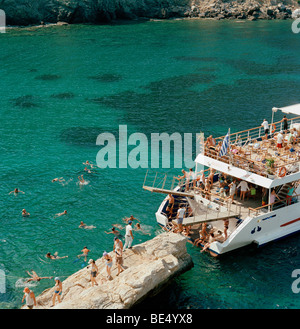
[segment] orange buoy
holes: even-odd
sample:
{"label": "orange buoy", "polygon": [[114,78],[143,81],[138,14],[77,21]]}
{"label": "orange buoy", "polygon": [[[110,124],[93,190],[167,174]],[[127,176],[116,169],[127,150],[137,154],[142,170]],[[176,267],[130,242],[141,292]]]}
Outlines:
{"label": "orange buoy", "polygon": [[278,176],[280,177],[284,177],[286,175],[287,169],[285,167],[281,167],[279,170]]}

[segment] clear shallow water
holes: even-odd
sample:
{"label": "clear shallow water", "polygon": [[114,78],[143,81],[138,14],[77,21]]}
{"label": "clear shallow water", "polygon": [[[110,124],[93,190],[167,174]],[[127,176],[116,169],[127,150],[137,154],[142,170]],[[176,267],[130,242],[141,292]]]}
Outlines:
{"label": "clear shallow water", "polygon": [[[146,169],[99,169],[92,175],[84,174],[83,162],[89,160],[95,163],[99,148],[94,141],[101,132],[117,133],[120,124],[128,125],[128,133],[142,132],[148,135],[153,132],[186,132],[225,135],[229,127],[235,131],[259,125],[264,117],[270,118],[272,106],[282,106],[299,102],[300,72],[300,38],[290,30],[290,22],[225,22],[203,21],[165,21],[111,26],[75,26],[51,27],[42,29],[10,30],[0,38],[2,50],[0,57],[1,124],[0,128],[1,176],[0,196],[1,202],[0,263],[7,275],[7,294],[0,294],[0,308],[20,308],[23,288],[16,286],[17,279],[26,277],[25,271],[33,269],[42,276],[67,276],[82,268],[82,262],[73,262],[84,246],[92,250],[90,258],[100,257],[103,251],[112,249],[112,237],[104,233],[113,223],[122,223],[122,217],[132,214],[141,219],[142,224],[152,237],[159,233],[154,214],[163,198],[141,190]],[[257,250],[252,247],[216,260],[187,244],[195,265],[193,269],[177,279],[156,299],[147,301],[139,307],[184,308],[299,308],[299,297],[291,291],[293,269],[299,268],[299,235]],[[43,255],[56,252],[70,258],[56,261],[47,260]],[[43,279],[34,289],[37,294],[54,284]],[[81,220],[97,227],[91,231],[78,229]],[[77,183],[78,174],[83,174],[90,184],[80,187]],[[7,195],[16,187],[26,191],[26,195]],[[64,176],[68,185],[51,182],[52,178]],[[146,241],[149,237],[136,232],[135,243]],[[21,211],[24,207],[32,214],[28,219],[21,218]],[[54,219],[54,214],[66,209],[69,215]]]}

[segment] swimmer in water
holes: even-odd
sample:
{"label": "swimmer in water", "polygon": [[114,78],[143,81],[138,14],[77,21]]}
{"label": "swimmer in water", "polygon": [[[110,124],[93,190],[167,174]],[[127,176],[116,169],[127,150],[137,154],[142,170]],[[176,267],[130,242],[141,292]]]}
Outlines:
{"label": "swimmer in water", "polygon": [[26,193],[22,191],[17,188],[15,188],[14,191],[9,192],[9,196],[12,192],[13,193],[16,195],[19,193],[21,193],[25,194]]}
{"label": "swimmer in water", "polygon": [[62,177],[58,178],[55,178],[51,181],[54,182],[58,181],[61,182],[65,182],[65,179]]}
{"label": "swimmer in water", "polygon": [[59,217],[68,213],[67,212],[65,209],[62,213],[55,214],[55,217]]}
{"label": "swimmer in water", "polygon": [[88,173],[92,173],[91,170],[86,167],[85,166],[84,171],[86,171]]}
{"label": "swimmer in water", "polygon": [[133,222],[134,220],[138,220],[136,221],[140,222],[140,220],[136,218],[135,219],[133,215],[132,215],[128,218],[123,218],[124,221],[128,223],[128,221],[132,221]]}
{"label": "swimmer in water", "polygon": [[24,282],[27,283],[33,281],[38,281],[38,282],[43,279],[51,279],[54,277],[42,277],[38,276],[36,272],[32,270],[30,271],[32,272],[31,274],[28,270],[27,272],[26,270],[27,274],[31,277]]}
{"label": "swimmer in water", "polygon": [[61,257],[57,256],[58,254],[57,252],[53,253],[55,254],[53,255],[52,256],[50,252],[46,254],[46,258],[53,259],[51,260],[58,259],[68,258],[68,256],[63,256]]}
{"label": "swimmer in water", "polygon": [[84,165],[89,166],[92,168],[93,168],[93,164],[92,164],[87,160],[84,164],[83,162]]}
{"label": "swimmer in water", "polygon": [[87,225],[82,221],[81,220],[79,227],[80,228],[85,228]]}
{"label": "swimmer in water", "polygon": [[81,220],[79,227],[79,228],[90,229],[97,228],[95,226],[91,225],[89,226],[82,221]]}
{"label": "swimmer in water", "polygon": [[134,229],[134,230],[139,231],[141,231],[143,234],[148,235],[149,235],[150,237],[151,233],[148,233],[144,231],[141,227],[139,223],[137,223]]}
{"label": "swimmer in water", "polygon": [[78,258],[83,257],[85,258],[85,261],[87,261],[87,256],[90,251],[86,246],[85,246],[82,251],[82,254],[77,256]]}
{"label": "swimmer in water", "polygon": [[120,232],[115,229],[115,227],[112,227],[111,231],[109,232],[103,231],[107,234],[114,234],[116,238],[117,237],[121,237]]}
{"label": "swimmer in water", "polygon": [[86,184],[88,183],[84,180],[83,175],[79,176],[78,175],[78,179],[80,184]]}
{"label": "swimmer in water", "polygon": [[30,215],[31,214],[27,212],[26,209],[23,209],[22,212],[22,216],[25,217],[29,217]]}

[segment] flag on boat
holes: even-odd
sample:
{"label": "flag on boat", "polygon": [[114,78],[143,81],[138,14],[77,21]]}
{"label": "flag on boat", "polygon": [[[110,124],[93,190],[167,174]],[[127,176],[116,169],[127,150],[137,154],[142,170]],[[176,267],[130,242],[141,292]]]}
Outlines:
{"label": "flag on boat", "polygon": [[229,145],[229,130],[223,141],[221,149],[219,153],[220,158],[221,157],[227,154],[227,152]]}

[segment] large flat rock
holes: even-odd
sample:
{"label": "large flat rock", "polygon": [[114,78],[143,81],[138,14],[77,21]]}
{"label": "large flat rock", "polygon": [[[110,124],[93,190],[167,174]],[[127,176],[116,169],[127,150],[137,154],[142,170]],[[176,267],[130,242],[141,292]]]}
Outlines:
{"label": "large flat rock", "polygon": [[[144,243],[135,246],[131,249],[126,249],[123,256],[125,271],[118,276],[115,260],[112,269],[112,280],[106,280],[106,274],[105,263],[103,257],[95,261],[99,271],[97,278],[99,285],[92,287],[90,280],[90,269],[86,267],[75,273],[62,282],[63,290],[61,298],[62,302],[51,308],[58,309],[128,309],[148,296],[156,293],[173,278],[190,269],[193,265],[191,257],[187,252],[186,245],[187,238],[179,234],[169,233],[164,233]],[[37,308],[49,309],[52,304],[52,298],[54,291],[54,287],[44,291],[37,299]],[[114,253],[110,251],[110,255],[114,258]],[[100,278],[105,281],[100,285]]]}

